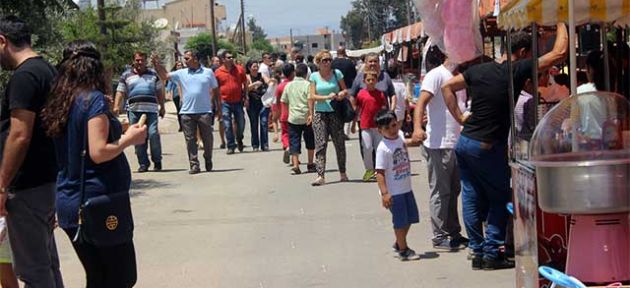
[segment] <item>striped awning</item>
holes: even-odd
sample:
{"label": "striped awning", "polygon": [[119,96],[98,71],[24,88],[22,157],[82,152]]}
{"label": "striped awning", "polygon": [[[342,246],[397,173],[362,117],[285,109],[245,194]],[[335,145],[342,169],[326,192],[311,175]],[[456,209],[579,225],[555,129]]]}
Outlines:
{"label": "striped awning", "polygon": [[[502,8],[498,18],[498,23],[501,28],[506,29],[521,29],[535,22],[540,25],[547,26],[551,26],[561,22],[568,23],[568,6],[569,0],[512,0],[508,5]],[[586,23],[605,22],[621,26],[630,24],[630,0],[574,0],[574,7],[575,21],[577,25]]]}

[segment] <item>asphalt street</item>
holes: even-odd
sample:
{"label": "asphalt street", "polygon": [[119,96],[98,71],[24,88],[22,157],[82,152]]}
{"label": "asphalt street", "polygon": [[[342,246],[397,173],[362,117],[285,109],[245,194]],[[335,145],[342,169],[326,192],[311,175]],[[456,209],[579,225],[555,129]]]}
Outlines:
{"label": "asphalt street", "polygon": [[[402,262],[395,258],[390,246],[394,241],[390,213],[381,206],[376,183],[362,183],[363,168],[356,134],[347,143],[349,183],[335,183],[339,179],[333,146],[329,144],[327,186],[310,187],[315,174],[290,175],[288,166],[281,162],[282,152],[280,143],[271,143],[271,151],[253,153],[249,143],[249,126],[246,130],[246,152],[229,155],[218,149],[220,142],[215,132],[214,172],[189,175],[184,138],[177,130],[176,118],[170,106],[169,113],[161,123],[164,172],[133,173],[132,204],[135,223],[135,241],[138,265],[138,287],[229,287],[242,288],[343,287],[514,287],[514,270],[492,271],[472,271],[464,250],[457,252],[437,251],[431,246],[426,167],[419,148],[411,148],[413,187],[421,215],[421,223],[412,227],[408,239],[409,245],[423,256],[419,261]],[[66,288],[84,287],[84,273],[66,235],[57,230],[56,235]],[[129,148],[126,153],[133,171],[139,167],[133,149]]]}

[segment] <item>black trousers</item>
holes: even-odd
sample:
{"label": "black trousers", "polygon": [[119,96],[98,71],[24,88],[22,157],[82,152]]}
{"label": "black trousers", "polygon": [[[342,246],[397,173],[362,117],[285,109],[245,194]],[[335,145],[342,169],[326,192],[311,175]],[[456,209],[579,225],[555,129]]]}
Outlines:
{"label": "black trousers", "polygon": [[[127,243],[110,247],[99,247],[86,243],[78,243],[72,242],[73,247],[78,256],[86,274],[86,288],[129,288],[135,285],[137,278],[135,251],[133,241]],[[71,240],[73,239],[77,229],[63,229]]]}

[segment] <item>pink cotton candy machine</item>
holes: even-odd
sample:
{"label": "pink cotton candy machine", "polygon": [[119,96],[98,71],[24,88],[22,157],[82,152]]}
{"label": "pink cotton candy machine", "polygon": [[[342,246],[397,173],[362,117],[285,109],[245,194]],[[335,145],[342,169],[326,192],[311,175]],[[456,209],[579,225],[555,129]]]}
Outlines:
{"label": "pink cotton candy machine", "polygon": [[564,100],[546,114],[535,130],[530,148],[531,162],[536,168],[538,199],[541,209],[547,212],[555,213],[572,214],[570,227],[566,273],[572,275],[586,283],[607,283],[621,281],[630,281],[630,102],[618,94],[602,92],[591,92],[573,96]]}

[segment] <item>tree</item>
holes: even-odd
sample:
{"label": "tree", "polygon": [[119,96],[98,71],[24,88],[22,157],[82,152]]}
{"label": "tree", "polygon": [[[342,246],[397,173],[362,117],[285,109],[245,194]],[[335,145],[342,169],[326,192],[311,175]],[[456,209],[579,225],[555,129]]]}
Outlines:
{"label": "tree", "polygon": [[396,28],[410,24],[407,19],[407,11],[412,8],[409,5],[409,0],[353,0],[351,10],[344,16],[342,16],[340,26],[344,34],[348,37],[355,48],[363,46],[364,42],[369,42],[380,39],[381,35]]}
{"label": "tree", "polygon": [[153,27],[150,21],[140,19],[140,0],[130,0],[125,2],[124,6],[110,5],[105,8],[106,18],[105,26],[108,30],[105,35],[101,34],[97,12],[91,8],[80,11],[76,10],[69,13],[68,18],[60,24],[60,29],[65,41],[69,42],[78,39],[83,39],[91,41],[97,45],[101,51],[106,69],[115,75],[122,72],[131,62],[132,55],[136,51],[141,51],[147,53],[156,52],[160,54],[166,54],[168,49],[165,44],[159,41],[159,30]]}
{"label": "tree", "polygon": [[262,27],[258,26],[256,22],[255,18],[251,17],[248,20],[247,24],[248,30],[252,32],[252,39],[254,43],[258,40],[266,40],[267,36]]}
{"label": "tree", "polygon": [[268,52],[274,51],[274,47],[271,44],[267,39],[260,39],[254,41],[251,46],[251,49]]}
{"label": "tree", "polygon": [[[200,33],[194,36],[189,38],[185,46],[186,49],[193,49],[199,52],[201,57],[200,61],[206,65],[209,57],[212,56],[212,50],[213,40],[212,36],[208,33]],[[223,49],[233,53],[237,50],[235,45],[225,39],[217,39],[217,51]]]}

